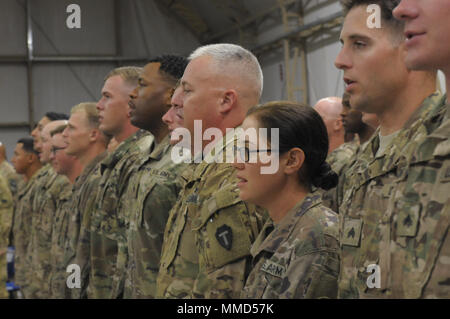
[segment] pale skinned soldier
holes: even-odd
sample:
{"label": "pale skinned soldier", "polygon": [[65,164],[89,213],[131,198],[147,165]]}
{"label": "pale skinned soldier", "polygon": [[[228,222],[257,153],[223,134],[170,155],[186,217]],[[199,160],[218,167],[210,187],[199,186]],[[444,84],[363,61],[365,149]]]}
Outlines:
{"label": "pale skinned soldier", "polygon": [[54,129],[66,123],[66,120],[55,120],[45,125],[40,133],[41,151],[39,155],[41,163],[50,166],[48,178],[45,182],[39,186],[38,191],[33,202],[33,209],[32,228],[30,242],[28,246],[29,271],[28,278],[29,287],[26,292],[27,298],[50,298],[49,276],[51,271],[51,261],[50,257],[52,232],[54,216],[57,207],[62,195],[72,187],[65,176],[57,174],[51,165],[50,160],[52,144],[50,132]]}
{"label": "pale skinned soldier", "polygon": [[8,298],[9,294],[8,294],[6,289],[7,275],[6,269],[7,261],[6,257],[7,253],[10,232],[12,224],[13,212],[13,197],[9,187],[7,179],[0,175],[0,270],[1,268],[0,277],[0,299],[4,298]]}
{"label": "pale skinned soldier", "polygon": [[[392,268],[394,260],[391,255],[391,224],[397,217],[389,207],[398,179],[404,174],[412,155],[413,150],[410,146],[423,140],[426,129],[426,121],[443,108],[442,95],[436,91],[436,71],[421,72],[408,70],[403,59],[406,52],[405,48],[402,23],[392,18],[392,10],[399,1],[375,1],[351,0],[344,3],[345,18],[341,34],[342,48],[335,62],[336,66],[344,71],[344,79],[347,84],[346,92],[350,94],[350,105],[357,110],[378,114],[380,125],[374,135],[359,151],[357,159],[346,171],[338,199],[343,199],[339,206],[340,222],[341,265],[339,284],[339,298],[396,298],[398,289],[402,290]],[[382,13],[381,23],[385,28],[371,28],[366,24],[369,14],[366,10],[368,5],[375,4],[380,6]],[[407,236],[408,232],[404,227],[396,236]],[[405,263],[397,261],[398,270],[402,271],[399,266]],[[414,225],[414,220],[408,221],[407,225]]]}
{"label": "pale skinned soldier", "polygon": [[63,291],[66,284],[66,273],[60,270],[64,265],[64,256],[68,240],[67,235],[67,231],[70,219],[68,214],[66,214],[72,202],[72,187],[75,180],[83,170],[81,164],[76,158],[65,153],[66,144],[62,135],[62,133],[67,126],[66,123],[57,127],[50,132],[52,148],[50,158],[52,166],[57,174],[66,176],[70,183],[69,187],[65,187],[60,196],[56,209],[53,220],[51,238],[50,263],[50,272],[49,276],[50,294],[50,298],[60,298],[54,291]]}
{"label": "pale skinned soldier", "polygon": [[[449,189],[450,185],[450,107],[447,100],[446,107],[436,112],[424,122],[423,139],[418,139],[409,144],[413,154],[410,159],[401,158],[407,164],[399,174],[399,178],[392,192],[393,195],[389,204],[387,215],[391,217],[383,234],[390,240],[389,252],[385,256],[388,261],[386,265],[392,287],[392,296],[396,298],[450,298],[450,241],[449,237],[450,209]],[[450,12],[450,3],[444,0],[430,1],[402,1],[393,12],[394,16],[405,23],[404,32],[406,40],[406,53],[405,62],[408,68],[414,70],[443,70],[446,77],[447,93],[450,88],[450,45],[446,40],[450,27],[448,16]]]}
{"label": "pale skinned soldier", "polygon": [[32,209],[32,203],[36,194],[36,187],[43,172],[41,163],[39,160],[38,154],[34,149],[33,138],[24,138],[19,140],[14,151],[14,155],[12,159],[12,163],[17,173],[23,175],[26,185],[18,192],[18,201],[14,211],[13,224],[11,231],[12,232],[10,245],[15,246],[15,255],[14,260],[15,268],[15,272],[14,276],[15,284],[22,288],[27,286],[26,269],[26,256],[27,248],[31,235],[31,227],[33,210]]}
{"label": "pale skinned soldier", "polygon": [[[67,128],[63,132],[63,138],[67,145],[64,151],[67,155],[74,156],[82,166],[82,172],[75,180],[73,184],[71,201],[61,208],[61,219],[67,220],[67,229],[63,244],[64,248],[63,262],[58,270],[58,274],[52,286],[52,298],[86,298],[90,266],[90,216],[95,204],[95,195],[98,188],[100,177],[100,162],[107,156],[106,149],[109,139],[99,129],[99,115],[94,102],[85,102],[77,105],[72,108]],[[78,265],[80,272],[81,287],[69,289],[66,284],[69,274],[65,270],[72,264]]]}
{"label": "pale skinned soldier", "polygon": [[95,208],[92,213],[91,226],[91,269],[89,283],[89,298],[114,298],[112,286],[116,268],[118,249],[118,236],[123,235],[118,232],[125,226],[117,217],[119,200],[124,191],[131,173],[133,164],[139,153],[149,149],[154,136],[147,132],[139,129],[131,124],[128,103],[130,99],[130,94],[137,84],[138,77],[143,68],[131,67],[123,67],[111,71],[106,77],[102,92],[102,97],[97,104],[100,118],[100,130],[114,137],[119,144],[116,149],[103,160],[100,166],[101,178],[97,194]]}
{"label": "pale skinned soldier", "polygon": [[181,56],[165,55],[151,60],[144,68],[139,77],[137,88],[131,93],[130,107],[131,123],[139,128],[149,131],[155,138],[150,148],[141,154],[135,162],[132,174],[120,201],[118,218],[125,227],[117,229],[115,233],[118,243],[118,255],[113,290],[113,297],[117,297],[123,294],[124,298],[154,298],[156,294],[156,279],[158,272],[164,231],[170,209],[175,203],[182,186],[180,173],[187,168],[185,164],[177,164],[172,161],[169,132],[169,128],[163,122],[162,117],[169,110],[171,95],[175,86],[182,75],[187,64],[187,60]]}
{"label": "pale skinned soldier", "polygon": [[[160,266],[157,282],[157,298],[238,298],[249,272],[250,248],[262,227],[266,217],[266,212],[242,201],[239,196],[236,184],[236,172],[229,163],[215,163],[231,152],[236,139],[235,134],[225,129],[238,127],[242,122],[248,109],[259,101],[262,90],[262,73],[256,58],[248,51],[239,46],[228,44],[219,44],[199,48],[191,54],[189,63],[180,82],[181,90],[176,90],[171,102],[182,108],[184,132],[189,132],[190,136],[183,136],[183,143],[188,143],[197,163],[191,164],[193,172],[184,177],[187,181],[173,209],[171,210],[165,232]],[[223,134],[214,141],[215,147],[209,151],[205,149],[207,141],[200,143],[199,148],[194,146],[194,119],[203,121],[200,133],[209,128],[215,128]]]}
{"label": "pale skinned soldier", "polygon": [[[241,199],[258,205],[267,209],[270,217],[251,248],[252,260],[252,270],[241,294],[241,298],[285,298],[292,299],[315,298],[336,298],[339,269],[338,215],[321,204],[321,194],[312,187],[328,189],[337,185],[338,177],[326,162],[328,147],[327,129],[319,114],[308,106],[286,101],[276,101],[251,108],[242,126],[246,130],[262,128],[267,130],[267,137],[260,134],[253,138],[246,139],[239,151],[240,161],[236,161],[233,165],[237,170],[238,184]],[[267,174],[264,170],[276,160],[278,164],[275,170]],[[278,139],[275,144],[271,142],[274,129],[278,129]],[[263,161],[261,156],[266,152],[269,161]]]}

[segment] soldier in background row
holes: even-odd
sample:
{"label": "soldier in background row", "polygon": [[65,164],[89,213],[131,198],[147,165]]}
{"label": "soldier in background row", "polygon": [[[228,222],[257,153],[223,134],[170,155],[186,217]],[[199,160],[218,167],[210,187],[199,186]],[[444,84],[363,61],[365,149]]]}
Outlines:
{"label": "soldier in background row", "polygon": [[[105,158],[100,165],[101,178],[98,191],[96,195],[96,205],[92,212],[91,225],[91,244],[90,248],[91,256],[91,269],[89,283],[90,294],[94,298],[116,298],[112,288],[118,253],[118,242],[124,238],[123,233],[125,225],[121,224],[117,216],[119,201],[128,182],[134,160],[138,154],[149,148],[153,138],[148,132],[139,129],[131,124],[129,110],[130,93],[137,86],[138,78],[142,68],[132,67],[122,67],[113,70],[106,76],[101,98],[97,104],[100,122],[100,130],[116,139],[119,144],[116,149]],[[109,222],[115,220],[114,225]]]}
{"label": "soldier in background row", "polygon": [[7,254],[10,230],[11,228],[13,216],[13,210],[14,206],[13,201],[13,197],[7,179],[0,175],[0,270],[1,268],[0,277],[0,299],[8,298],[8,294],[6,289],[7,275],[6,269],[7,261]]}
{"label": "soldier in background row", "polygon": [[42,168],[42,164],[39,160],[38,153],[34,148],[33,138],[21,138],[17,143],[12,160],[12,163],[17,173],[24,176],[25,186],[18,192],[17,203],[14,210],[13,223],[11,231],[10,245],[15,247],[15,255],[14,259],[15,271],[14,279],[16,284],[21,288],[27,286],[26,267],[26,256],[27,248],[31,234],[32,214],[33,214],[32,205],[35,195]]}
{"label": "soldier in background row", "polygon": [[66,205],[70,207],[72,196],[72,185],[81,172],[82,168],[81,164],[76,158],[65,153],[66,144],[62,135],[62,133],[67,126],[67,122],[57,127],[50,132],[51,138],[51,153],[50,157],[51,163],[56,173],[60,175],[66,176],[70,184],[61,191],[59,199],[53,219],[51,237],[50,260],[49,258],[50,268],[48,279],[48,283],[50,287],[50,298],[61,298],[62,296],[57,294],[56,291],[64,291],[66,284],[66,272],[60,271],[64,264],[65,251],[67,244],[68,226],[70,222],[69,215],[64,213],[67,211]]}
{"label": "soldier in background row", "polygon": [[6,180],[8,184],[13,197],[15,200],[17,197],[18,191],[23,187],[24,183],[22,176],[16,173],[12,165],[7,161],[6,150],[4,144],[0,141],[0,173]]}
{"label": "soldier in background row", "polygon": [[181,175],[187,168],[186,164],[173,162],[170,142],[169,129],[162,119],[163,115],[171,108],[170,101],[174,88],[181,77],[187,64],[187,59],[183,57],[170,55],[153,58],[144,68],[139,78],[138,87],[130,94],[131,124],[148,131],[154,136],[154,140],[150,148],[141,154],[136,162],[124,194],[120,200],[119,218],[123,219],[126,226],[125,239],[119,242],[119,256],[128,261],[124,270],[118,257],[117,272],[123,276],[114,289],[121,291],[125,285],[124,298],[154,298],[156,294],[156,280],[159,268],[161,251],[165,227],[170,210],[175,203],[182,188],[182,180]]}
{"label": "soldier in background row", "polygon": [[52,145],[50,132],[57,127],[65,124],[67,120],[55,120],[45,125],[42,130],[38,133],[40,136],[38,149],[40,149],[39,157],[42,164],[49,167],[45,176],[41,179],[42,183],[38,187],[33,203],[32,231],[27,250],[27,257],[28,261],[27,272],[27,283],[28,287],[25,292],[26,298],[40,298],[44,299],[50,297],[49,275],[51,270],[50,255],[51,247],[51,243],[54,215],[62,194],[66,191],[70,189],[70,183],[66,177],[55,172],[50,162],[51,149]]}
{"label": "soldier in background row", "polygon": [[[82,167],[82,171],[73,184],[71,203],[62,207],[63,211],[59,213],[60,217],[68,220],[63,261],[58,270],[58,277],[52,298],[86,298],[90,267],[90,224],[91,214],[95,205],[95,195],[98,190],[100,178],[100,162],[107,156],[106,148],[110,139],[99,130],[100,121],[98,112],[94,102],[85,102],[76,105],[72,108],[67,128],[63,132],[63,137],[66,144],[65,153],[78,159]],[[74,263],[80,267],[81,277],[81,287],[70,289],[61,281],[67,279],[66,267]],[[62,284],[57,286],[58,280]]]}

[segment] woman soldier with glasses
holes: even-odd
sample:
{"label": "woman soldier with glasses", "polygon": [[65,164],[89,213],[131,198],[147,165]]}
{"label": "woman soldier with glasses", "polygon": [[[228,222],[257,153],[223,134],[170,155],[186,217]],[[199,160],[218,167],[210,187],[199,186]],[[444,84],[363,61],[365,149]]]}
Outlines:
{"label": "woman soldier with glasses", "polygon": [[[237,169],[238,184],[241,199],[261,206],[269,212],[270,217],[252,247],[253,266],[241,296],[243,298],[337,298],[337,281],[339,270],[338,215],[321,204],[321,193],[315,192],[316,188],[329,189],[337,185],[338,178],[325,161],[328,149],[328,140],[326,128],[319,114],[310,107],[290,102],[272,102],[250,109],[242,125],[243,129],[266,129],[267,137],[257,136],[256,141],[246,139],[243,147],[238,147],[238,154],[241,158],[232,165]],[[263,152],[266,157],[279,161],[278,169],[270,174],[264,174],[262,168],[270,165],[270,161],[261,161]],[[270,143],[272,130],[277,128],[279,137],[278,146],[272,150]],[[264,147],[258,148],[261,143]]]}

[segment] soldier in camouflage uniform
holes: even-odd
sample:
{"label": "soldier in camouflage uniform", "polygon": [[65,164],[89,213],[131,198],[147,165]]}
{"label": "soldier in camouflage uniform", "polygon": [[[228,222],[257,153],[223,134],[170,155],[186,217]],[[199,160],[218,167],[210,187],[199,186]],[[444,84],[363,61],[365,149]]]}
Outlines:
{"label": "soldier in camouflage uniform", "polygon": [[229,163],[213,163],[229,153],[224,150],[229,149],[235,144],[235,134],[231,131],[213,142],[217,146],[208,152],[205,148],[208,143],[204,141],[199,150],[194,149],[191,137],[194,133],[194,119],[201,119],[203,130],[214,127],[220,130],[223,135],[227,132],[226,128],[234,128],[241,124],[248,109],[257,103],[261,95],[262,87],[262,73],[256,58],[248,51],[239,46],[228,44],[219,44],[198,48],[190,57],[190,61],[181,80],[181,90],[176,90],[171,102],[183,109],[184,127],[188,129],[191,135],[182,139],[191,143],[196,162],[192,164],[193,173],[181,175],[187,180],[177,202],[170,213],[165,232],[159,273],[157,280],[157,297],[164,298],[235,298],[239,296],[248,273],[250,259],[250,248],[262,227],[266,215],[259,211],[254,205],[243,202],[239,197],[236,185],[236,172]]}
{"label": "soldier in camouflage uniform", "polygon": [[[51,165],[45,178],[42,174],[42,183],[37,184],[37,192],[33,201],[32,210],[33,208],[32,228],[30,242],[28,246],[27,258],[29,259],[28,289],[25,291],[27,298],[50,298],[49,276],[51,269],[50,254],[53,223],[55,211],[62,194],[71,188],[69,181],[65,176],[57,174]],[[46,124],[40,134],[41,145],[40,162],[46,165],[50,165],[50,159],[52,145],[50,132],[54,129],[66,123],[64,120],[57,120]]]}
{"label": "soldier in camouflage uniform", "polygon": [[[395,189],[389,208],[393,217],[390,233],[391,244],[390,269],[393,289],[392,296],[399,298],[450,298],[450,239],[449,235],[450,213],[450,141],[450,106],[447,99],[447,105],[440,112],[436,112],[424,122],[426,137],[422,140],[417,138],[418,143],[411,143],[409,147],[414,149],[408,167],[403,171]],[[446,1],[402,1],[393,12],[395,16],[405,22],[405,29],[411,29],[410,24],[414,24],[418,29],[426,28],[427,32],[419,41],[426,41],[426,45],[408,46],[406,64],[410,69],[421,70],[443,69],[446,77],[447,92],[450,92],[450,46],[445,39],[450,29],[450,24],[447,18],[450,13],[450,4]]]}
{"label": "soldier in camouflage uniform", "polygon": [[72,186],[76,178],[81,172],[82,168],[81,164],[75,157],[67,155],[64,150],[66,147],[62,133],[68,124],[63,124],[50,132],[52,149],[50,157],[51,162],[54,169],[57,174],[66,176],[70,183],[69,187],[64,187],[59,196],[55,213],[53,219],[51,235],[50,262],[50,271],[48,276],[49,290],[50,297],[55,298],[61,297],[54,293],[55,290],[62,292],[66,284],[65,275],[60,270],[63,265],[67,239],[68,215],[64,214],[67,206],[70,206],[72,195]]}
{"label": "soldier in camouflage uniform", "polygon": [[4,145],[0,141],[0,174],[6,179],[13,197],[16,200],[18,191],[24,186],[24,181],[22,177],[18,174],[15,171],[11,164],[8,163],[6,156],[6,150]]}
{"label": "soldier in camouflage uniform", "polygon": [[[109,139],[99,129],[99,117],[95,103],[86,102],[78,104],[72,108],[67,128],[62,132],[67,145],[64,151],[69,155],[76,157],[81,164],[82,172],[74,181],[72,189],[72,196],[70,200],[63,203],[57,213],[66,230],[61,230],[60,246],[64,252],[61,261],[57,267],[52,283],[52,298],[86,298],[90,263],[89,247],[90,241],[90,215],[95,203],[95,195],[97,191],[100,177],[99,169],[100,163],[106,156],[106,148]],[[80,267],[81,277],[81,288],[69,289],[66,284],[66,279],[70,274],[66,272],[67,266],[75,263]]]}
{"label": "soldier in camouflage uniform", "polygon": [[46,171],[42,166],[38,157],[38,153],[34,150],[33,139],[29,138],[24,138],[19,140],[15,149],[12,162],[17,173],[23,175],[26,185],[18,192],[18,201],[14,211],[11,239],[11,245],[15,247],[15,257],[14,261],[15,265],[15,283],[21,287],[26,287],[27,283],[27,279],[25,274],[26,270],[26,253],[31,234],[31,225],[33,212],[32,205],[36,192],[37,185],[40,181],[41,175]]}
{"label": "soldier in camouflage uniform", "polygon": [[[242,298],[336,298],[339,269],[338,215],[321,204],[321,193],[314,192],[314,188],[329,189],[337,184],[338,176],[325,161],[329,147],[326,127],[318,113],[308,106],[290,102],[277,101],[250,109],[242,125],[245,130],[263,128],[270,134],[275,127],[279,129],[277,144],[272,143],[272,137],[265,140],[261,135],[245,140],[239,152],[241,159],[233,164],[238,173],[240,195],[241,199],[266,208],[270,217],[250,250],[253,257],[252,269],[241,295]],[[269,174],[263,172],[263,167],[268,165],[256,156],[254,162],[251,157],[257,150],[259,155],[267,149],[275,151],[270,159],[272,164],[274,156],[278,157],[278,166],[275,171]]]}
{"label": "soldier in camouflage uniform", "polygon": [[[435,72],[423,72],[407,71],[404,61],[396,58],[404,55],[404,46],[399,45],[403,39],[402,23],[392,20],[392,11],[396,1],[349,1],[345,9],[346,16],[341,34],[343,47],[336,60],[336,66],[344,70],[344,78],[351,84],[347,89],[352,107],[377,114],[381,125],[370,140],[361,149],[355,162],[349,167],[344,176],[340,206],[339,211],[340,219],[341,269],[339,280],[339,298],[395,298],[395,292],[403,283],[397,282],[391,269],[392,260],[391,251],[393,246],[391,241],[393,228],[391,224],[401,212],[392,213],[392,209],[388,209],[399,178],[404,174],[413,153],[412,145],[423,140],[426,130],[424,122],[443,107],[443,100],[440,93],[432,93],[435,89]],[[380,29],[371,29],[365,24],[369,15],[366,11],[367,6],[374,3],[382,7],[384,28]],[[373,54],[378,58],[365,59],[355,47],[352,36],[357,31],[371,41]],[[393,102],[404,96],[408,96],[408,102],[397,105]],[[375,85],[372,81],[373,77],[371,70],[377,70],[376,76],[379,80]],[[403,84],[392,91],[391,85],[396,81]],[[396,236],[408,234],[404,228]],[[399,237],[400,245],[405,242]],[[387,59],[391,64],[386,67]]]}
{"label": "soldier in camouflage uniform", "polygon": [[112,288],[116,268],[118,249],[118,241],[124,237],[124,226],[123,221],[117,217],[119,201],[126,187],[134,163],[141,152],[149,149],[153,136],[147,132],[140,130],[130,123],[128,103],[130,99],[129,95],[136,86],[139,74],[143,69],[134,67],[124,67],[113,70],[107,75],[102,92],[102,97],[97,105],[100,117],[100,129],[107,134],[112,135],[120,145],[102,161],[100,168],[101,179],[91,220],[91,244],[90,248],[91,262],[91,269],[89,283],[89,297],[96,298],[114,298]]}
{"label": "soldier in camouflage uniform", "polygon": [[335,150],[340,146],[346,142],[346,133],[341,117],[342,109],[343,111],[342,99],[338,97],[328,97],[320,100],[314,105],[314,109],[320,114],[327,128],[327,132],[329,141],[329,148],[328,155]]}
{"label": "soldier in camouflage uniform", "polygon": [[6,288],[7,275],[6,268],[6,255],[8,246],[9,238],[10,231],[12,223],[13,205],[13,198],[11,192],[9,188],[8,181],[0,174],[0,271],[0,299],[4,298],[8,298],[8,294]]}
{"label": "soldier in camouflage uniform", "polygon": [[152,133],[155,139],[150,148],[141,154],[135,164],[132,174],[121,199],[117,216],[119,223],[125,225],[124,229],[120,229],[115,233],[123,238],[117,237],[118,245],[118,255],[113,290],[113,297],[117,297],[123,294],[124,298],[154,298],[156,294],[156,279],[158,272],[164,231],[170,209],[174,204],[181,189],[181,179],[178,175],[185,169],[186,165],[174,163],[171,158],[172,149],[170,145],[169,130],[161,119],[170,106],[170,98],[174,87],[183,73],[187,63],[186,58],[169,55],[165,55],[154,59],[147,64],[139,78],[138,87],[131,93],[130,109],[131,123],[136,126]]}

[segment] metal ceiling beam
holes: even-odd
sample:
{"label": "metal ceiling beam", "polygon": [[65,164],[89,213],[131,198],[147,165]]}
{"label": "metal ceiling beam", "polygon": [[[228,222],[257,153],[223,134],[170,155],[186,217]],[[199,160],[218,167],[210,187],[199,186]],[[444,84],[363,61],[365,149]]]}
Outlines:
{"label": "metal ceiling beam", "polygon": [[12,122],[10,123],[0,123],[0,129],[11,128],[30,128],[30,123],[28,122]]}
{"label": "metal ceiling beam", "polygon": [[203,37],[210,32],[210,28],[203,18],[197,13],[197,11],[187,4],[185,0],[155,0],[155,2],[171,13],[178,21],[192,32],[200,43]]}
{"label": "metal ceiling beam", "polygon": [[[262,19],[274,13],[279,11],[279,5],[275,5],[262,11],[247,19],[241,23],[234,26],[226,30],[217,33],[205,39],[205,43],[210,43],[222,38],[242,28],[246,27],[260,19]],[[290,5],[298,2],[301,0],[287,0],[284,5]]]}
{"label": "metal ceiling beam", "polygon": [[281,46],[284,39],[299,39],[299,40],[307,38],[319,31],[325,29],[329,29],[341,25],[343,18],[343,14],[339,12],[326,17],[322,18],[315,21],[311,23],[303,25],[297,28],[292,31],[287,33],[267,42],[252,48],[251,51],[255,53],[255,54],[259,54],[269,49],[273,49]]}

